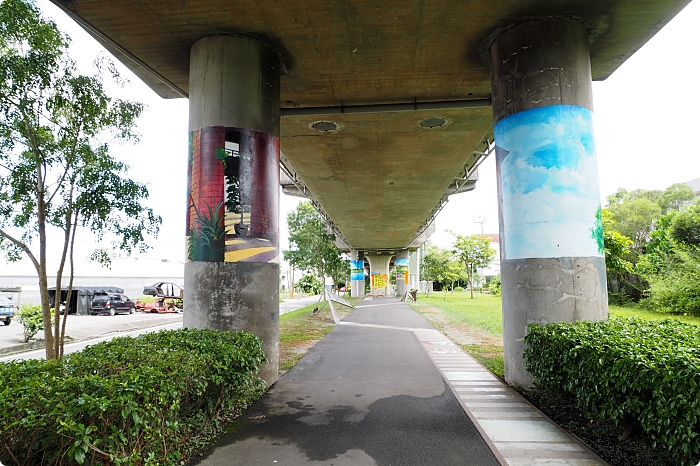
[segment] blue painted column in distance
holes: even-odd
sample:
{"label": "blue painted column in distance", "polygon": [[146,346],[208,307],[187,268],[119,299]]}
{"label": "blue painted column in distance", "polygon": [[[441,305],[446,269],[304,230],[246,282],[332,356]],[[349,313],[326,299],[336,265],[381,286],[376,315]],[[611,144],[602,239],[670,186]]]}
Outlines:
{"label": "blue painted column in distance", "polygon": [[599,186],[593,129],[590,61],[586,28],[578,22],[551,19],[523,24],[506,31],[490,46],[498,185],[502,286],[505,377],[510,384],[527,387],[533,382],[522,358],[527,325],[604,319],[608,312]]}
{"label": "blue painted column in distance", "polygon": [[363,253],[353,249],[350,254],[351,258],[350,267],[351,265],[351,297],[364,297],[365,291],[365,280],[364,257]]}

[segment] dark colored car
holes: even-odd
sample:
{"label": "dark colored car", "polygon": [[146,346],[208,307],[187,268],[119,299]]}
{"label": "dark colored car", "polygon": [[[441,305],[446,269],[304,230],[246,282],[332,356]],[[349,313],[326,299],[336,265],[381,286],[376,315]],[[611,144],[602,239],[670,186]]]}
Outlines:
{"label": "dark colored car", "polygon": [[90,308],[90,314],[105,314],[114,315],[120,313],[124,313],[133,314],[135,311],[135,303],[129,299],[126,295],[115,293],[108,293],[106,294],[98,294],[94,295]]}
{"label": "dark colored car", "polygon": [[13,318],[18,308],[18,306],[8,298],[4,297],[0,297],[0,319],[4,325],[10,325]]}

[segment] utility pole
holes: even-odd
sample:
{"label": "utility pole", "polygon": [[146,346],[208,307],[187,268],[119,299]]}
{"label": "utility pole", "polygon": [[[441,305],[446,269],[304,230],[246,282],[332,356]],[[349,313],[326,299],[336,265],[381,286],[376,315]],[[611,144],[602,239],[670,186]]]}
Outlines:
{"label": "utility pole", "polygon": [[484,214],[478,214],[473,216],[473,222],[476,223],[480,224],[481,228],[481,234],[483,237],[484,233],[483,226],[487,218]]}

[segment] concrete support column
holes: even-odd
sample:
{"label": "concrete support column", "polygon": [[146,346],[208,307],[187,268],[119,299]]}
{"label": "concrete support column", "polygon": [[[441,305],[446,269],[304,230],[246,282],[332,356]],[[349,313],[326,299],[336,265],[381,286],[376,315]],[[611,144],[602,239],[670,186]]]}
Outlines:
{"label": "concrete support column", "polygon": [[185,267],[184,327],[250,331],[262,339],[268,362],[261,370],[261,376],[270,384],[277,380],[279,365],[279,257],[278,234],[279,176],[279,93],[280,59],[275,52],[257,40],[241,36],[217,36],[204,38],[195,43],[190,52],[189,122],[190,142],[188,163],[187,224],[188,262]]}
{"label": "concrete support column", "polygon": [[410,253],[409,268],[409,289],[418,289],[420,277],[420,248]]}
{"label": "concrete support column", "polygon": [[522,353],[528,324],[604,319],[608,313],[602,224],[596,153],[593,135],[591,72],[586,28],[580,22],[552,19],[528,23],[508,30],[493,43],[490,50],[498,184],[503,308],[505,376],[508,383],[521,386],[529,386],[533,378],[526,372]]}
{"label": "concrete support column", "polygon": [[396,293],[399,298],[403,297],[405,293],[409,291],[409,252],[407,249],[397,250],[395,262],[396,272]]}
{"label": "concrete support column", "polygon": [[350,254],[351,262],[351,297],[355,298],[360,297],[364,297],[365,293],[364,254],[356,250],[352,250]]}
{"label": "concrete support column", "polygon": [[390,254],[373,254],[368,253],[366,256],[370,265],[370,285],[371,289],[370,294],[373,296],[388,296],[389,280],[389,266],[391,258]]}

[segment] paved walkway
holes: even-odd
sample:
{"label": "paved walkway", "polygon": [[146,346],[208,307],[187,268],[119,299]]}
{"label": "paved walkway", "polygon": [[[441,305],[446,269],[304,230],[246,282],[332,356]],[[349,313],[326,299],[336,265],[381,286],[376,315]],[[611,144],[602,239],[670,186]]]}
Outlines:
{"label": "paved walkway", "polygon": [[514,466],[539,464],[588,466],[606,464],[576,440],[552,423],[515,392],[479,365],[404,303],[392,298],[379,298],[372,300],[366,299],[323,339],[258,402],[242,415],[235,429],[221,438],[217,445],[193,463],[201,466],[256,465],[434,465]]}
{"label": "paved walkway", "polygon": [[279,315],[282,315],[288,312],[301,308],[310,304],[314,304],[319,302],[319,295],[318,295],[301,298],[292,298],[286,299],[280,303],[279,308]]}

